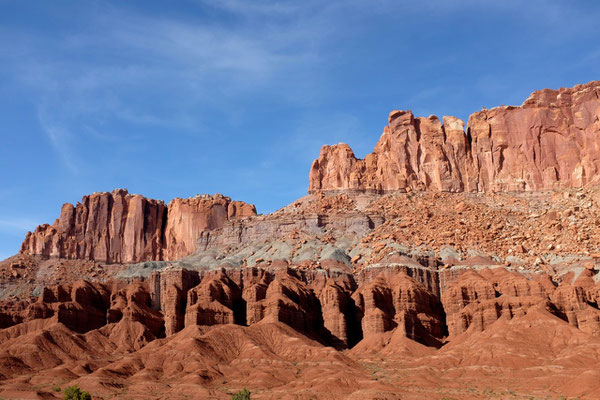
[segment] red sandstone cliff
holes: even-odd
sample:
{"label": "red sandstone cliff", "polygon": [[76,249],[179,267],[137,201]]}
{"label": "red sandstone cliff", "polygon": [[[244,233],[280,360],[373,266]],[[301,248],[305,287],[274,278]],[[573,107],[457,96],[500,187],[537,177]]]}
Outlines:
{"label": "red sandstone cliff", "polygon": [[202,232],[221,228],[225,222],[231,219],[243,218],[256,215],[256,210],[254,206],[240,201],[232,201],[227,197],[218,195],[214,196],[205,195],[192,198],[184,199],[176,198],[169,203],[167,220],[165,230],[165,251],[164,258],[170,260],[175,260],[193,253],[196,249],[198,238]]}
{"label": "red sandstone cliff", "polygon": [[68,203],[63,205],[59,219],[52,225],[39,225],[33,233],[28,233],[21,247],[21,253],[65,258],[92,259],[113,262],[134,262],[144,260],[159,260],[162,256],[162,232],[166,210],[165,204],[161,201],[147,199],[139,195],[131,195],[125,190],[118,189],[110,193],[96,193],[86,196],[75,206]]}
{"label": "red sandstone cliff", "polygon": [[309,192],[324,190],[428,190],[453,192],[524,191],[577,187],[600,181],[600,80],[583,85],[555,90],[546,89],[534,92],[520,107],[504,106],[471,114],[465,133],[463,121],[454,117],[443,117],[443,123],[435,116],[416,119],[410,111],[393,111],[389,116],[389,122],[374,150],[363,159],[357,159],[347,144],[323,146],[319,157],[310,168]]}
{"label": "red sandstone cliff", "polygon": [[76,259],[86,259],[122,263],[156,260],[169,260],[184,257],[192,253],[196,248],[196,242],[201,232],[219,228],[228,220],[256,215],[255,206],[243,202],[233,201],[229,198],[221,195],[210,196],[206,195],[187,199],[176,198],[170,202],[168,207],[161,201],[146,198],[140,195],[131,195],[125,190],[119,189],[112,192],[96,193],[86,196],[75,206],[68,203],[63,205],[60,216],[53,225],[44,224],[37,227],[35,231],[28,233],[21,247],[20,253],[25,254]]}

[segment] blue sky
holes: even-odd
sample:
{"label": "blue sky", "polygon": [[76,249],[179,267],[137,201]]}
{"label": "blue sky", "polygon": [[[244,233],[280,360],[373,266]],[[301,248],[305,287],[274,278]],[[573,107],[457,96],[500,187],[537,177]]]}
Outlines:
{"label": "blue sky", "polygon": [[600,79],[600,1],[529,0],[525,1],[425,0],[421,1],[349,0],[271,2],[234,0],[140,1],[0,1],[0,260],[17,252],[25,233],[41,223],[53,223],[63,202],[77,202],[84,194],[124,187],[131,192],[167,201],[200,193],[220,193],[256,204],[259,212],[271,212],[306,194],[309,167],[323,144],[347,142],[361,157],[372,150],[392,109],[411,109],[416,115],[454,115],[466,119],[471,112],[503,104],[521,104],[531,91],[547,87],[555,88]]}

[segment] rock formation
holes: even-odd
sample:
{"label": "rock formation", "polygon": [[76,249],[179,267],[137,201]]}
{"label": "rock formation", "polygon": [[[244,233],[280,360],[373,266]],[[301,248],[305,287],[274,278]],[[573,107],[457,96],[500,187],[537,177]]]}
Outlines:
{"label": "rock formation", "polygon": [[600,181],[600,80],[583,85],[555,90],[547,89],[535,92],[520,107],[504,106],[474,113],[469,118],[467,130],[463,130],[464,122],[454,117],[443,117],[443,125],[437,117],[415,118],[410,111],[393,111],[389,116],[389,122],[374,150],[363,159],[357,159],[348,145],[323,146],[319,157],[310,168],[309,192],[338,190],[387,191],[427,190],[453,192],[487,192],[528,191],[579,187]]}
{"label": "rock formation", "polygon": [[197,242],[202,232],[221,228],[226,221],[240,218],[244,218],[256,215],[256,210],[254,206],[240,201],[235,201],[223,196],[212,196],[205,195],[186,199],[175,198],[168,205],[167,221],[164,234],[165,260],[175,260],[193,253],[197,247]]}
{"label": "rock formation", "polygon": [[124,321],[141,323],[152,337],[171,336],[187,327],[232,324],[247,326],[266,321],[276,321],[338,348],[351,347],[361,340],[392,331],[399,335],[430,346],[439,347],[446,336],[452,338],[465,332],[482,332],[500,319],[510,319],[527,314],[530,309],[541,307],[573,326],[591,335],[600,337],[600,310],[597,303],[600,284],[594,280],[595,270],[584,269],[575,280],[572,272],[563,276],[559,284],[553,283],[547,274],[526,275],[500,267],[476,270],[463,268],[447,280],[440,296],[428,290],[424,284],[408,275],[409,271],[393,267],[364,270],[357,279],[353,274],[320,270],[306,271],[286,267],[269,270],[260,268],[222,269],[199,271],[172,269],[154,272],[147,282],[134,281],[126,285],[94,283],[80,280],[70,285],[60,285],[44,288],[38,298],[18,303],[10,299],[0,303],[0,327],[5,328],[32,320],[53,318],[73,330],[82,333]]}
{"label": "rock formation", "polygon": [[52,257],[100,260],[110,262],[135,262],[145,260],[158,260],[162,258],[162,237],[166,208],[162,201],[147,199],[139,195],[131,195],[125,190],[118,189],[110,193],[96,193],[86,196],[75,206],[67,203],[63,205],[59,219],[52,225],[39,225],[33,233],[28,233],[21,247],[21,253],[42,255]]}
{"label": "rock formation", "polygon": [[227,221],[256,215],[255,206],[220,195],[209,196],[205,195],[187,199],[176,198],[170,202],[168,207],[161,201],[148,199],[140,195],[130,195],[127,190],[119,189],[112,192],[95,193],[84,197],[76,206],[68,203],[63,205],[60,216],[53,225],[46,224],[38,226],[34,232],[28,233],[21,247],[21,254],[39,255],[72,259],[85,259],[103,261],[111,263],[126,263],[144,261],[177,259],[187,256],[196,250],[196,243],[202,232],[219,228]]}
{"label": "rock formation", "polygon": [[86,196],[75,206],[66,203],[54,225],[42,225],[26,237],[20,254],[0,262],[0,398],[57,398],[63,386],[76,384],[102,398],[228,398],[240,388],[247,387],[266,400],[289,397],[327,399],[513,398],[600,397],[600,199],[600,122],[600,81],[573,88],[535,92],[521,107],[501,107],[472,114],[465,133],[463,121],[450,117],[415,118],[410,111],[394,111],[374,152],[359,161],[347,145],[324,146],[310,173],[310,194],[271,214],[257,216],[254,206],[219,195],[172,200],[168,205],[120,190]]}
{"label": "rock formation", "polygon": [[[187,380],[197,389],[234,376],[241,362],[250,362],[245,373],[259,378],[283,372],[281,368],[292,368],[291,375],[276,380],[288,382],[307,361],[311,376],[322,366],[325,374],[334,373],[330,361],[323,360],[334,349],[352,348],[349,353],[337,353],[332,360],[347,362],[344,373],[374,361],[377,369],[398,370],[387,363],[399,356],[403,363],[414,362],[417,367],[426,362],[439,368],[456,368],[497,365],[513,368],[523,363],[503,341],[521,340],[526,342],[525,349],[517,348],[521,355],[533,346],[537,352],[558,348],[571,349],[568,357],[557,354],[550,360],[534,352],[527,359],[527,365],[538,366],[563,360],[566,366],[560,373],[574,373],[573,365],[592,365],[598,358],[593,351],[583,360],[584,350],[597,343],[600,352],[600,312],[598,304],[600,289],[595,265],[587,264],[563,275],[534,274],[497,265],[492,268],[445,266],[433,256],[394,256],[391,263],[370,266],[357,273],[283,266],[268,268],[223,268],[195,271],[170,268],[153,272],[145,281],[93,283],[84,281],[44,288],[37,298],[19,300],[13,298],[0,302],[0,379],[4,388],[28,374],[57,373],[57,369],[66,369],[70,377],[79,376],[77,383],[91,388],[134,387],[140,382],[146,385],[159,379]],[[297,360],[283,367],[282,359],[299,351],[311,361]],[[345,374],[343,387],[365,384],[349,382]],[[194,360],[193,370],[186,367],[190,357]],[[545,336],[544,329],[553,329],[555,333]],[[479,255],[479,262],[491,262]],[[281,346],[276,354],[271,346]],[[234,364],[221,366],[228,359]],[[310,348],[299,347],[311,342]]]}
{"label": "rock formation", "polygon": [[540,304],[549,306],[548,295],[542,285],[538,281],[526,279],[522,274],[512,273],[502,268],[497,268],[492,270],[484,270],[479,273],[469,270],[462,274],[445,291],[442,299],[447,318],[448,330],[451,336],[460,334],[468,330],[482,331],[501,318],[511,319],[516,316],[525,315],[530,308]]}

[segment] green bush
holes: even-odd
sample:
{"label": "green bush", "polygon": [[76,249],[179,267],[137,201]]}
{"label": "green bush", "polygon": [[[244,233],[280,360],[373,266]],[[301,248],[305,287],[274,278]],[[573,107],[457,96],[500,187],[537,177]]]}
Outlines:
{"label": "green bush", "polygon": [[249,390],[245,388],[244,389],[234,394],[231,400],[251,400],[251,394]]}
{"label": "green bush", "polygon": [[65,391],[64,400],[91,400],[91,395],[87,392],[83,391],[76,385],[68,387]]}

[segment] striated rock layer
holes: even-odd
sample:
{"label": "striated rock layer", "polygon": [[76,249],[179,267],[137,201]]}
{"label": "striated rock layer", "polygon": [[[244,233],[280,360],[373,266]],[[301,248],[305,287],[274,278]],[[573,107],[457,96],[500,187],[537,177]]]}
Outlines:
{"label": "striated rock layer", "polygon": [[[521,273],[500,267],[475,269],[451,267],[437,271],[445,276],[440,297],[431,291],[409,270],[379,267],[355,275],[324,270],[243,268],[196,271],[169,268],[154,272],[146,281],[118,282],[78,282],[44,288],[37,298],[0,300],[0,394],[4,398],[63,398],[56,392],[75,384],[101,398],[123,398],[123,393],[138,398],[204,398],[227,399],[240,388],[246,387],[268,399],[284,398],[286,393],[305,393],[308,399],[419,399],[459,393],[465,399],[497,397],[506,399],[506,387],[520,394],[513,398],[549,398],[558,393],[580,398],[599,398],[597,362],[600,358],[600,312],[597,301],[600,292],[596,269],[584,267],[561,276]],[[414,385],[414,391],[409,397],[403,395],[407,385]]]}
{"label": "striated rock layer", "polygon": [[165,321],[166,334],[171,335],[186,327],[198,325],[210,326],[224,324],[252,325],[263,321],[276,321],[288,325],[298,331],[338,348],[346,348],[354,345],[364,337],[399,329],[402,335],[423,343],[438,346],[445,334],[443,310],[441,300],[422,283],[422,279],[411,269],[382,269],[357,275],[325,270],[306,270],[285,267],[273,269],[253,268],[218,269],[207,271],[191,271],[183,269],[169,269],[152,273],[148,279],[153,306],[162,310]]}
{"label": "striated rock layer", "polygon": [[59,219],[52,225],[45,224],[38,226],[34,232],[28,233],[21,247],[21,253],[66,258],[102,260],[112,262],[134,262],[142,260],[161,260],[163,244],[162,234],[166,216],[166,205],[161,201],[147,199],[140,195],[131,195],[125,190],[118,189],[110,193],[96,193],[86,196],[75,206],[68,203],[63,205]]}
{"label": "striated rock layer", "polygon": [[130,194],[126,190],[118,189],[110,193],[106,192],[84,196],[76,206],[68,203],[63,205],[60,216],[53,225],[44,224],[37,227],[35,231],[28,233],[21,247],[20,253],[24,254],[73,259],[86,259],[117,263],[177,259],[187,256],[196,250],[196,242],[202,232],[222,227],[226,221],[256,215],[255,206],[220,195],[209,196],[205,195],[187,199],[174,198],[167,207],[164,202]]}
{"label": "striated rock layer", "polygon": [[169,269],[153,272],[146,281],[104,283],[84,281],[44,288],[38,297],[16,303],[13,298],[0,302],[0,330],[32,320],[52,318],[77,332],[83,333],[123,320],[142,322],[154,337],[171,336],[187,327],[232,324],[248,326],[264,321],[276,321],[336,348],[352,347],[362,340],[368,341],[384,333],[394,331],[396,336],[408,338],[428,346],[437,347],[463,333],[484,331],[501,319],[505,320],[528,314],[533,309],[544,309],[570,325],[592,336],[600,336],[600,286],[595,269],[583,268],[554,278],[544,273],[524,274],[501,267],[474,269],[460,267],[439,270],[433,282],[440,290],[428,290],[428,283],[415,268],[382,267],[365,270],[356,275],[337,271],[310,270],[285,267],[271,269],[257,268],[237,268],[196,271],[181,269]]}
{"label": "striated rock layer", "polygon": [[357,159],[347,144],[323,146],[319,158],[314,161],[310,171],[309,192],[333,190],[391,191],[396,190],[428,190],[452,192],[488,192],[527,191],[579,187],[600,181],[600,80],[583,85],[555,90],[546,89],[534,92],[520,107],[504,106],[474,113],[469,117],[468,128],[464,132],[464,122],[457,118],[444,116],[442,122],[435,116],[417,118],[409,111],[393,111],[389,116],[389,122],[374,150],[363,159]]}
{"label": "striated rock layer", "polygon": [[174,260],[184,257],[194,252],[197,247],[197,242],[202,232],[222,228],[226,221],[240,218],[244,218],[256,215],[256,210],[254,206],[240,201],[235,201],[223,196],[209,196],[205,195],[186,199],[175,198],[169,203],[167,220],[164,235],[165,259]]}

